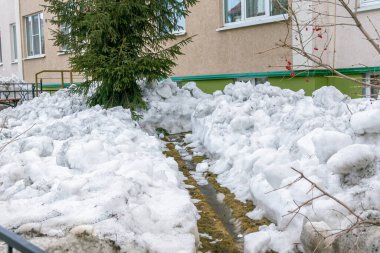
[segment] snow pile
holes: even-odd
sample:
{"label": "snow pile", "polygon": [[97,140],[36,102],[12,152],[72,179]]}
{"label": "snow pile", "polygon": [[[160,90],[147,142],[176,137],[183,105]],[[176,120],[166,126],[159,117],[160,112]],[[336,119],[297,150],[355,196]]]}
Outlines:
{"label": "snow pile", "polygon": [[0,74],[0,84],[5,83],[24,83],[24,81],[17,76],[13,74],[11,75],[13,76],[8,77],[10,76],[1,76]]}
{"label": "snow pile", "polygon": [[[285,90],[265,84],[254,86],[249,83],[239,83],[225,87],[224,93],[218,92],[211,98],[201,99],[192,117],[193,133],[191,139],[195,145],[203,145],[216,161],[210,168],[212,172],[217,173],[219,182],[233,191],[240,200],[252,199],[259,208],[260,215],[252,213],[252,217],[264,215],[272,220],[277,226],[263,226],[260,232],[245,236],[245,252],[263,252],[268,248],[281,252],[293,252],[295,242],[299,243],[304,221],[302,215],[295,216],[287,215],[291,210],[297,210],[297,206],[320,194],[307,180],[297,180],[299,175],[293,168],[303,173],[306,177],[365,217],[371,209],[378,214],[380,209],[380,128],[379,119],[380,102],[372,102],[368,100],[351,100],[333,87],[324,87],[314,92],[313,97],[305,97],[303,91],[296,92]],[[321,197],[313,201],[313,205],[306,205],[300,212],[314,222],[320,222],[331,229],[342,229],[348,225],[349,211],[327,197]]]}
{"label": "snow pile", "polygon": [[194,111],[199,101],[203,98],[210,97],[196,87],[196,84],[192,82],[187,84],[180,89],[175,82],[171,81],[171,79],[167,79],[158,83],[158,84],[151,87],[144,83],[143,82],[144,97],[146,98],[148,105],[148,110],[143,112],[143,118],[140,122],[141,126],[149,132],[151,133],[155,133],[157,128],[161,128],[171,133],[187,132],[192,130],[191,121],[191,115]]}
{"label": "snow pile", "polygon": [[[1,120],[3,127],[0,134],[1,147],[19,135],[19,140],[10,143],[0,154],[0,224],[19,233],[37,235],[34,242],[53,252],[59,246],[53,244],[61,238],[69,238],[81,241],[84,235],[96,242],[86,246],[96,247],[101,242],[106,242],[108,250],[99,248],[95,251],[89,251],[80,246],[74,252],[107,252],[120,247],[122,252],[194,252],[198,236],[196,224],[197,212],[187,192],[182,185],[182,177],[174,160],[164,157],[162,153],[162,144],[155,138],[142,131],[131,119],[130,111],[119,108],[105,110],[99,107],[87,108],[80,96],[72,95],[65,91],[61,91],[52,96],[45,94],[14,109],[8,109],[1,112]],[[67,249],[72,252],[74,244],[69,244]]]}

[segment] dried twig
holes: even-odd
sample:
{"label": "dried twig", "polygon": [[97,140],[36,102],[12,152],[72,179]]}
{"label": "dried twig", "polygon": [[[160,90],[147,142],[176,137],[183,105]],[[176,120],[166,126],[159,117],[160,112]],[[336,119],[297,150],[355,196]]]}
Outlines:
{"label": "dried twig", "polygon": [[35,126],[35,124],[33,124],[33,125],[21,133],[17,135],[9,141],[2,146],[0,148],[0,152],[2,152],[7,146],[16,141],[23,135]]}

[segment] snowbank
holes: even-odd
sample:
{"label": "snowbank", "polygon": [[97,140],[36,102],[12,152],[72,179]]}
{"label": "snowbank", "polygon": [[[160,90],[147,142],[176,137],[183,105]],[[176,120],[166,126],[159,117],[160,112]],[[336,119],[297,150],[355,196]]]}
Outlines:
{"label": "snowbank", "polygon": [[1,76],[0,74],[0,84],[5,83],[24,83],[24,81],[17,76],[13,74],[11,75],[13,76],[8,77],[10,76]]}
{"label": "snowbank", "polygon": [[[245,250],[252,253],[263,252],[268,248],[281,252],[292,252],[295,244],[300,242],[300,237],[304,224],[303,215],[298,215],[292,221],[292,215],[286,215],[297,208],[296,203],[300,204],[319,194],[307,181],[300,180],[286,188],[275,190],[294,182],[300,175],[291,169],[296,169],[325,190],[348,205],[359,213],[364,209],[378,213],[380,209],[380,129],[378,113],[380,102],[371,102],[367,100],[351,100],[333,87],[324,87],[314,92],[312,97],[305,97],[303,91],[296,92],[285,90],[265,84],[254,86],[249,83],[239,83],[227,85],[223,93],[215,93],[213,97],[200,100],[192,118],[193,133],[191,138],[194,145],[203,145],[215,160],[210,170],[218,174],[218,181],[233,191],[240,200],[252,199],[262,212],[277,225],[269,227],[265,226],[258,233],[245,236]],[[322,222],[332,229],[342,229],[348,225],[344,215],[348,215],[347,211],[329,198],[323,196],[301,210],[312,222]]]}
{"label": "snowbank", "polygon": [[[196,222],[197,213],[189,195],[182,185],[182,177],[174,160],[164,157],[162,153],[162,144],[155,138],[142,131],[131,119],[130,111],[119,108],[104,110],[99,107],[87,108],[82,97],[70,94],[66,91],[61,91],[52,96],[45,94],[14,109],[2,110],[0,116],[3,127],[0,134],[1,146],[20,135],[20,139],[11,143],[0,153],[0,224],[19,233],[38,235],[33,241],[49,250],[62,249],[62,240],[75,243],[67,245],[69,252],[75,244],[75,252],[86,252],[90,246],[99,245],[98,251],[107,252],[120,246],[122,252],[168,252],[169,247],[172,252],[194,252],[198,236]],[[97,243],[85,244],[84,235]]]}
{"label": "snowbank", "polygon": [[156,133],[156,129],[160,128],[164,129],[170,133],[188,132],[192,130],[191,121],[191,115],[194,111],[200,99],[203,98],[209,97],[209,95],[205,94],[196,87],[195,83],[188,83],[180,89],[175,82],[171,81],[171,79],[167,79],[156,84],[157,85],[150,86],[145,83],[141,83],[144,91],[144,97],[146,98],[148,105],[148,110],[141,112],[144,118],[140,121],[140,125],[150,133]]}

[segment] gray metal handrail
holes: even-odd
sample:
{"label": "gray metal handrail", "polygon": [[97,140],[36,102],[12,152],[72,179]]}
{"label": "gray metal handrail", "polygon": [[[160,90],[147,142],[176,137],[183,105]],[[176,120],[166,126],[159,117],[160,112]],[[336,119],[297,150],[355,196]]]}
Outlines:
{"label": "gray metal handrail", "polygon": [[46,253],[46,252],[14,233],[0,226],[0,240],[5,242],[8,246],[8,253],[13,253],[13,249],[15,249],[23,253]]}

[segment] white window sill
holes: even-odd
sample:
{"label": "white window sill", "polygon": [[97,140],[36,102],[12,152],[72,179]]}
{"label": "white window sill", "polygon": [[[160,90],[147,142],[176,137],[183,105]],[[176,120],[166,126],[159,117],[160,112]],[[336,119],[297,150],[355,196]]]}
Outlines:
{"label": "white window sill", "polygon": [[225,24],[225,26],[220,28],[216,29],[216,31],[223,31],[233,29],[241,28],[258,25],[270,23],[283,21],[288,19],[288,14],[283,14],[285,15],[279,15],[254,19],[250,20],[242,21],[233,23]]}
{"label": "white window sill", "polygon": [[361,5],[357,10],[358,13],[372,10],[380,9],[380,1],[376,1],[372,3],[365,3],[361,4]]}
{"label": "white window sill", "polygon": [[10,63],[12,64],[18,64],[18,60],[15,60]]}
{"label": "white window sill", "polygon": [[3,63],[0,63],[0,66],[3,66]]}
{"label": "white window sill", "polygon": [[42,55],[29,56],[26,58],[23,59],[25,60],[30,60],[44,58],[47,56],[44,54],[40,54]]}
{"label": "white window sill", "polygon": [[70,53],[67,51],[61,51],[63,52],[58,52],[57,55],[60,56],[67,55]]}
{"label": "white window sill", "polygon": [[176,36],[181,36],[186,35],[186,31],[179,31],[178,32],[174,32],[172,33]]}

